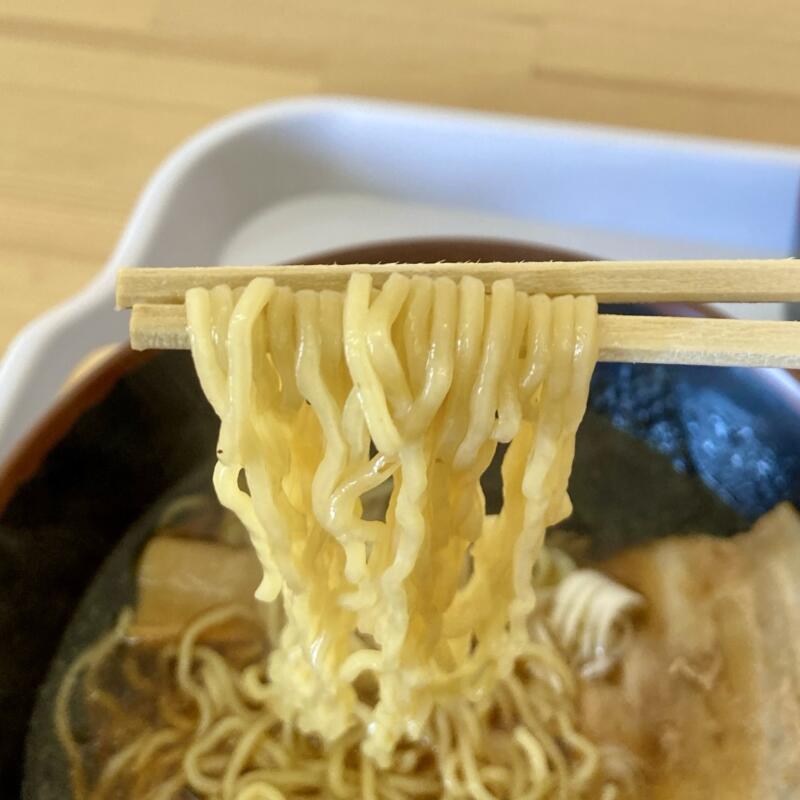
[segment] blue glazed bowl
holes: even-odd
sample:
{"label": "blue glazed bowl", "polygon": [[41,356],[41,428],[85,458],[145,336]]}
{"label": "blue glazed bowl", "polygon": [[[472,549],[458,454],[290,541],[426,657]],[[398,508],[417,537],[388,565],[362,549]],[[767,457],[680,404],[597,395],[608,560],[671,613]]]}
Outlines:
{"label": "blue glazed bowl", "polygon": [[[599,364],[593,378],[589,407],[607,417],[616,428],[629,433],[668,457],[677,471],[697,477],[725,503],[749,520],[753,520],[783,500],[800,501],[800,385],[795,375],[783,370],[622,364]],[[628,313],[653,314],[665,309],[629,306]],[[609,307],[609,312],[624,313],[622,307]]]}

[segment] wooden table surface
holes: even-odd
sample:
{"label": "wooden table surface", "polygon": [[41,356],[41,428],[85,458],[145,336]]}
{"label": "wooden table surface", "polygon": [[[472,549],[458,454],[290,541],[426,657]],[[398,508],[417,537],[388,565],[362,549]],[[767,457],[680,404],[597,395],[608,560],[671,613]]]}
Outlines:
{"label": "wooden table surface", "polygon": [[79,288],[104,264],[143,184],[165,155],[198,128],[232,110],[276,98],[311,93],[346,93],[800,145],[800,2],[793,0],[372,0],[0,0],[0,350],[26,321]]}

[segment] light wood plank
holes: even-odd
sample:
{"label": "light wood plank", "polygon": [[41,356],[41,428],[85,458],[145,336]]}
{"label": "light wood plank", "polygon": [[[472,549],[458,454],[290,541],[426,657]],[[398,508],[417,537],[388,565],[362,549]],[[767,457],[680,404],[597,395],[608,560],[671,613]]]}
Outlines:
{"label": "light wood plank", "polygon": [[1,243],[0,251],[5,259],[15,267],[14,271],[9,270],[3,275],[0,287],[0,348],[6,348],[16,331],[38,314],[58,304],[68,296],[80,290],[97,272],[97,264],[85,258],[76,258],[65,253],[39,251],[23,244],[19,246]]}
{"label": "light wood plank", "polygon": [[[543,71],[629,81],[637,84],[679,86],[686,90],[728,91],[742,94],[759,93],[796,99],[800,94],[800,42],[752,38],[746,35],[709,37],[704,31],[683,34],[679,41],[667,31],[640,30],[635,36],[613,24],[602,26],[586,20],[580,22],[552,23],[542,40],[541,67]],[[677,58],[667,41],[672,41],[672,48],[680,47],[681,57]]]}
{"label": "light wood plank", "polygon": [[[639,0],[612,0],[600,3],[595,0],[570,0],[569,4],[556,0],[537,0],[538,10],[550,21],[615,25],[623,30],[660,32],[673,38],[687,34],[702,33],[711,41],[722,41],[737,36],[760,41],[775,40],[785,42],[800,37],[800,5],[784,0],[761,0],[757,3],[736,2],[735,8],[730,0],[649,0],[645,4]],[[692,43],[680,41],[680,48],[672,47],[675,59],[690,48]]]}
{"label": "light wood plank", "polygon": [[107,0],[4,0],[0,5],[2,13],[21,19],[37,20],[49,23],[56,22],[90,26],[102,23],[115,28],[131,30],[145,29],[151,22],[161,0],[148,0],[118,1],[111,3]]}
{"label": "light wood plank", "polygon": [[186,40],[202,41],[211,38],[222,41],[257,44],[279,59],[285,56],[290,62],[313,64],[324,73],[338,62],[360,63],[365,70],[374,64],[399,86],[404,82],[404,74],[387,70],[386,61],[404,60],[407,65],[425,62],[431,73],[454,68],[477,77],[504,71],[510,63],[529,66],[534,62],[537,32],[541,30],[541,18],[517,13],[522,4],[510,0],[487,1],[464,4],[452,1],[431,3],[426,0],[406,0],[402,3],[351,1],[345,11],[340,0],[316,0],[312,3],[278,3],[273,0],[227,0],[225,14],[220,14],[213,4],[186,0],[162,0],[153,23],[153,30]]}
{"label": "light wood plank", "polygon": [[20,40],[15,36],[0,36],[0,50],[5,68],[0,74],[0,85],[55,91],[62,95],[83,96],[98,104],[105,99],[148,105],[162,103],[176,107],[191,106],[206,110],[216,115],[261,102],[263,98],[308,93],[317,89],[316,79],[310,74],[269,65],[261,66],[233,63],[216,63],[210,59],[193,58],[180,53],[172,54],[149,50],[110,49],[105,51],[82,43]]}
{"label": "light wood plank", "polygon": [[[26,202],[46,201],[74,208],[114,209],[122,224],[148,175],[155,169],[167,151],[216,116],[212,110],[158,103],[129,103],[120,98],[64,93],[56,89],[2,89],[3,112],[6,118],[14,120],[14,126],[0,125],[0,196],[20,199]],[[25,129],[25,140],[20,142],[19,129]]]}

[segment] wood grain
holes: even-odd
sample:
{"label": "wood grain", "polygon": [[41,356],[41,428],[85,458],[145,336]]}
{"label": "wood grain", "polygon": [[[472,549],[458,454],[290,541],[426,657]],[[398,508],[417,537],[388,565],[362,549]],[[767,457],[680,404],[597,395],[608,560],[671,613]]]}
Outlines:
{"label": "wood grain", "polygon": [[140,189],[165,154],[200,127],[237,108],[282,97],[313,92],[365,95],[799,145],[800,133],[800,4],[792,0],[732,4],[727,0],[603,0],[525,0],[457,0],[355,3],[321,0],[288,3],[277,0],[143,0],[109,3],[99,0],[0,0],[0,99],[3,109],[0,149],[0,349],[23,323],[78,289],[103,266]]}
{"label": "wood grain", "polygon": [[117,281],[116,302],[120,309],[143,303],[182,303],[187,290],[196,286],[210,289],[223,283],[235,288],[244,286],[257,277],[270,278],[293,289],[344,290],[353,272],[369,273],[377,288],[395,271],[410,276],[446,277],[457,280],[466,275],[478,278],[489,287],[496,280],[513,279],[517,289],[530,293],[563,294],[592,294],[601,302],[757,302],[800,301],[800,259],[755,259],[747,260],[618,261],[482,263],[390,264],[294,265],[231,267],[128,268],[120,271]]}
{"label": "wood grain", "polygon": [[[599,361],[665,364],[681,364],[715,366],[773,367],[800,368],[800,322],[751,321],[753,320],[600,315],[598,327]],[[164,349],[190,349],[190,339],[186,324],[185,306],[179,304],[167,305],[133,305],[130,321],[130,342],[133,350]]]}

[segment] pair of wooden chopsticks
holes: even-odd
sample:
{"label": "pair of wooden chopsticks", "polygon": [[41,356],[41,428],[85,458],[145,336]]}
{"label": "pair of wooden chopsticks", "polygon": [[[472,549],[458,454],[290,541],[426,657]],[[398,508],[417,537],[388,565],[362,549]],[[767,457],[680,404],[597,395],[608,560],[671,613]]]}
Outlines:
{"label": "pair of wooden chopsticks", "polygon": [[[189,341],[183,304],[186,290],[196,286],[210,288],[224,283],[239,288],[257,276],[267,276],[293,289],[344,289],[352,272],[368,272],[379,287],[392,272],[458,279],[466,274],[479,278],[489,287],[494,280],[512,278],[519,290],[551,294],[593,294],[599,301],[613,303],[687,301],[767,302],[800,301],[800,260],[725,260],[717,261],[467,263],[232,267],[132,268],[120,270],[117,283],[117,306],[131,309],[130,338],[133,349],[188,349]],[[599,360],[650,363],[673,363],[725,366],[800,367],[800,322],[767,321],[602,314],[599,320]]]}

